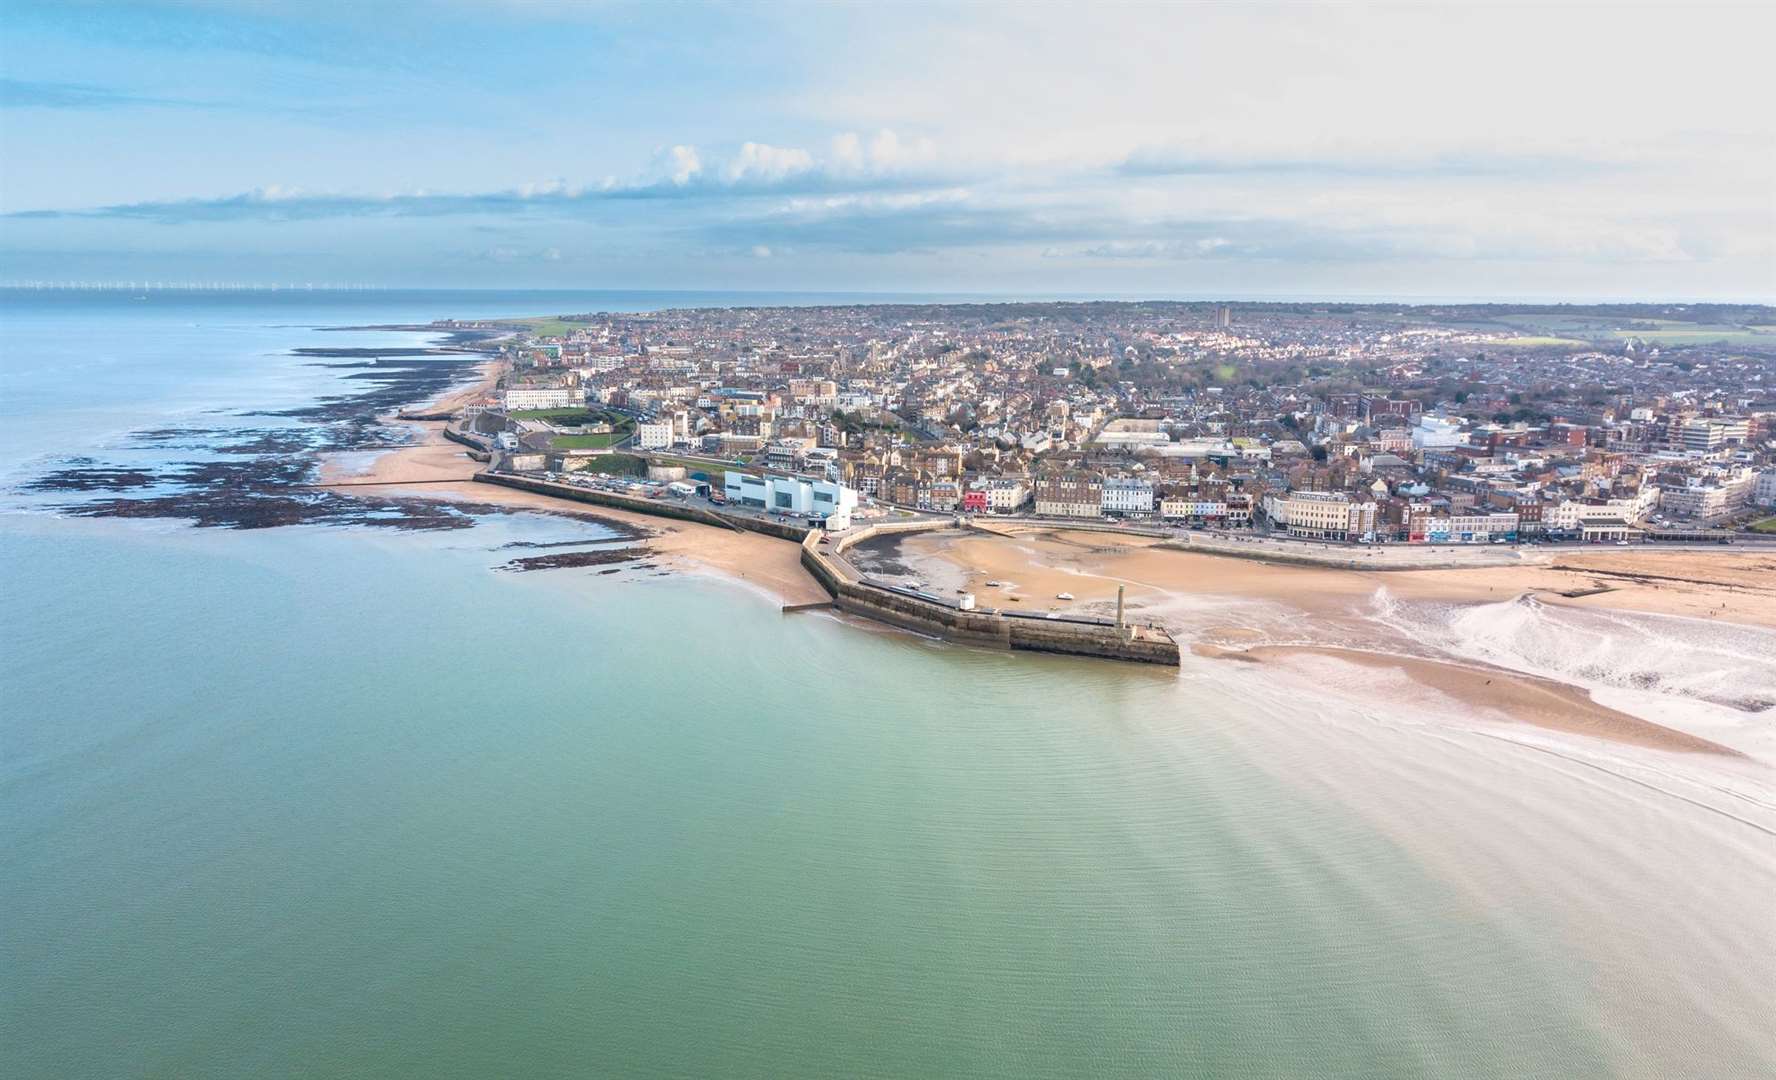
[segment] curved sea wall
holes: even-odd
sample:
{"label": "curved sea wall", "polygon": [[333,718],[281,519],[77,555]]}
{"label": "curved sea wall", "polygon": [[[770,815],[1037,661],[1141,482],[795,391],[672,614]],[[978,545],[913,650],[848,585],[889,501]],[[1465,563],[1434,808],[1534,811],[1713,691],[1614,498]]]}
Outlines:
{"label": "curved sea wall", "polygon": [[[907,589],[870,582],[842,557],[847,548],[876,536],[954,527],[950,522],[938,520],[887,522],[854,530],[832,539],[823,531],[758,517],[726,514],[670,500],[650,499],[504,473],[480,472],[474,480],[598,506],[752,532],[801,543],[801,563],[843,611],[921,633],[984,647],[1049,652],[1175,666],[1180,663],[1179,647],[1163,628],[1065,616],[1055,618],[984,610],[965,610],[953,603]],[[821,550],[824,539],[832,551]]]}
{"label": "curved sea wall", "polygon": [[821,550],[820,534],[811,534],[802,540],[801,563],[833,597],[835,606],[850,613],[948,639],[995,648],[1049,652],[1176,666],[1181,662],[1178,646],[1166,631],[1156,626],[1124,625],[1097,619],[1040,616],[965,609],[924,593],[870,582],[843,558],[844,550],[877,536],[950,527],[949,522],[891,522],[856,530],[830,542],[831,552]]}
{"label": "curved sea wall", "polygon": [[638,513],[763,534],[800,543],[813,530],[784,522],[741,515],[730,515],[666,499],[651,499],[505,473],[481,472],[474,475],[474,481],[499,485],[564,499]]}
{"label": "curved sea wall", "polygon": [[491,460],[491,447],[481,440],[455,430],[447,424],[442,430],[442,434],[445,439],[469,447],[468,455],[471,459],[484,463]]}

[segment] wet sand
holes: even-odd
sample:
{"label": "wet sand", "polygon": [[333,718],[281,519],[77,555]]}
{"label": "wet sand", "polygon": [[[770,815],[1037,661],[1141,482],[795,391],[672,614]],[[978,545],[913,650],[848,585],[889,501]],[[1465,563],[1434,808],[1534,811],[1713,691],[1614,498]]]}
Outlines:
{"label": "wet sand", "polygon": [[[1151,538],[1057,529],[1011,537],[946,532],[915,535],[900,541],[901,558],[914,567],[927,560],[939,560],[984,591],[987,579],[1012,582],[1012,588],[990,590],[1038,606],[1088,608],[1114,601],[1118,584],[1126,585],[1130,602],[1144,607],[1180,593],[1282,601],[1313,615],[1347,612],[1352,599],[1366,600],[1382,587],[1400,599],[1464,602],[1498,601],[1533,591],[1545,603],[1723,620],[1776,628],[1776,551],[1720,551],[1617,549],[1573,550],[1537,555],[1546,561],[1515,566],[1369,572],[1272,563],[1164,548]],[[1071,606],[1053,599],[1061,591],[1077,597]],[[1606,590],[1572,598],[1562,594]]]}
{"label": "wet sand", "polygon": [[[1017,597],[1028,607],[1101,613],[1112,607],[1121,584],[1133,615],[1166,620],[1197,656],[1286,667],[1312,679],[1302,659],[1316,657],[1405,674],[1419,690],[1454,699],[1467,708],[1550,730],[1670,751],[1738,754],[1738,750],[1598,704],[1584,689],[1560,681],[1439,656],[1374,620],[1369,610],[1379,589],[1400,601],[1483,605],[1533,593],[1544,603],[1733,621],[1761,627],[1776,626],[1776,552],[1623,551],[1618,549],[1562,553],[1539,565],[1369,572],[1268,563],[1159,547],[1155,539],[1061,529],[1008,537],[946,531],[902,537],[891,556],[908,571],[945,584],[958,581],[982,596]],[[1597,588],[1610,590],[1574,598],[1560,595]],[[1075,596],[1072,602],[1055,599],[1063,591]]]}
{"label": "wet sand", "polygon": [[1198,654],[1293,667],[1311,677],[1312,665],[1298,663],[1302,657],[1325,657],[1371,669],[1401,672],[1417,684],[1456,700],[1463,708],[1482,714],[1489,713],[1546,729],[1600,738],[1624,744],[1683,753],[1713,753],[1741,757],[1738,751],[1686,732],[1675,730],[1596,703],[1581,688],[1500,668],[1429,660],[1393,654],[1322,646],[1260,646],[1238,651],[1202,645],[1192,650]]}

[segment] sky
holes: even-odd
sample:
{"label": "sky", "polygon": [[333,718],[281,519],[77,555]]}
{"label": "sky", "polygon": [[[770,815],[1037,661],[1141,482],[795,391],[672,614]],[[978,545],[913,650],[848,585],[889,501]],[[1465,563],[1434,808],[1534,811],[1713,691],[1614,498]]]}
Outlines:
{"label": "sky", "polygon": [[346,282],[397,287],[792,290],[1102,296],[1776,301],[1776,5],[1236,4],[645,4],[474,0],[397,4],[204,0],[165,4],[8,1],[0,15],[0,281]]}

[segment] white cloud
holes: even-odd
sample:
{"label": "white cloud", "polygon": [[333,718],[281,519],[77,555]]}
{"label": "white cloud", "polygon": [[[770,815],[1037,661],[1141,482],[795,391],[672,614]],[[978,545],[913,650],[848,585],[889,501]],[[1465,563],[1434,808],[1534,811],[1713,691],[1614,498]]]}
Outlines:
{"label": "white cloud", "polygon": [[884,128],[867,138],[855,132],[846,132],[832,138],[827,167],[840,175],[867,175],[884,176],[919,169],[934,164],[937,159],[937,146],[933,140],[924,136],[902,138],[895,130]]}
{"label": "white cloud", "polygon": [[696,147],[687,145],[674,145],[666,152],[665,159],[667,167],[666,174],[674,185],[682,186],[701,173],[703,167]]}
{"label": "white cloud", "polygon": [[831,160],[834,168],[845,173],[862,173],[867,165],[861,138],[855,132],[845,132],[833,138],[831,144]]}
{"label": "white cloud", "polygon": [[806,150],[798,148],[781,148],[761,143],[747,142],[742,145],[738,154],[723,166],[722,176],[730,184],[746,182],[774,183],[810,171],[814,166],[814,159]]}

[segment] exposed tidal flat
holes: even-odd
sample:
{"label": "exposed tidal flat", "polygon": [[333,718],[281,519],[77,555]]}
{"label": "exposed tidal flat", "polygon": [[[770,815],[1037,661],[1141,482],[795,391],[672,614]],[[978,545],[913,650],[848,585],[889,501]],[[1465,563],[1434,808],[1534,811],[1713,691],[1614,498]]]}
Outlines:
{"label": "exposed tidal flat", "polygon": [[[450,528],[315,527],[199,530],[160,520],[0,514],[0,1072],[26,1077],[197,1076],[1758,1076],[1776,1063],[1766,1006],[1776,991],[1776,800],[1764,759],[1676,753],[1503,725],[1397,675],[1311,654],[1281,665],[1187,657],[1179,672],[966,649],[814,615],[782,617],[773,598],[721,578],[607,566],[504,573],[518,559],[615,550],[633,538],[600,522],[507,508],[457,509]],[[1498,604],[1388,610],[1373,619],[1502,664],[1511,648],[1586,658],[1584,671],[1660,669],[1668,695],[1610,684],[1623,705],[1729,715],[1742,690],[1706,676],[1755,644],[1627,637],[1599,615]],[[256,313],[205,335],[177,320],[70,323],[131,373],[126,338],[157,364],[186,341],[182,373],[241,363],[177,417],[187,431],[221,410],[297,409],[336,392],[340,373],[286,358],[312,334],[276,323],[405,321],[422,313]],[[1194,597],[1196,626],[1264,625],[1261,602]],[[187,452],[147,448],[123,462],[155,474]],[[33,442],[103,460],[110,446]],[[260,381],[293,383],[259,403]]]}

